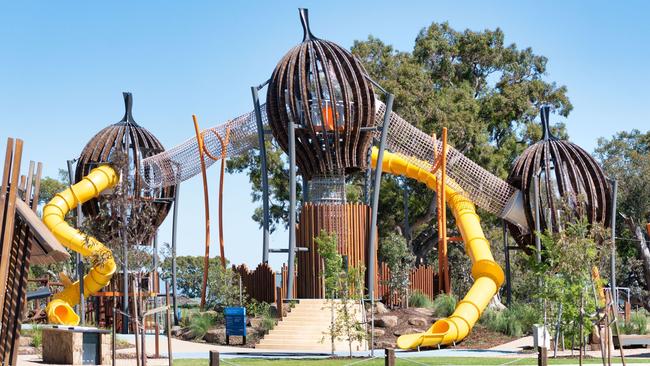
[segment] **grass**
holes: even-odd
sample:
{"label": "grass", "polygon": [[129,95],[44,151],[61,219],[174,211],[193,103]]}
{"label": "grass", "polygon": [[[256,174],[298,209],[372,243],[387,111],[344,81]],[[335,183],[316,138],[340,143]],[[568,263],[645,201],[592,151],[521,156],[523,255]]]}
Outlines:
{"label": "grass", "polygon": [[519,337],[531,331],[533,325],[539,321],[538,315],[532,307],[526,304],[514,304],[509,307],[501,311],[490,310],[486,310],[478,322],[484,325],[489,329],[504,334],[515,337]]}
{"label": "grass", "polygon": [[415,291],[410,295],[409,300],[409,307],[426,308],[432,308],[433,304],[429,298],[421,292],[417,291]]}
{"label": "grass", "polygon": [[436,296],[433,302],[433,310],[435,315],[439,317],[449,317],[454,311],[456,307],[457,303],[457,298],[453,295],[441,294]]}
{"label": "grass", "polygon": [[622,334],[648,334],[648,319],[647,314],[644,310],[640,310],[631,313],[630,320],[629,322],[625,322],[619,321],[619,329]]}
{"label": "grass", "polygon": [[[310,366],[341,366],[354,364],[361,366],[371,365],[376,366],[384,365],[384,357],[371,360],[356,359],[261,359],[243,358],[227,359],[227,365],[241,366],[254,365],[295,366],[301,365]],[[410,358],[397,358],[396,365],[402,366],[419,364],[430,365],[507,365],[537,365],[537,359],[532,357],[523,359],[509,358],[490,358],[468,357],[438,357],[434,358],[424,357]],[[185,359],[174,361],[174,366],[208,365],[208,359]],[[548,359],[548,365],[578,365],[578,359]],[[626,362],[630,364],[639,363],[648,363],[650,359],[630,358],[626,358]],[[584,359],[582,364],[602,364],[601,360],[597,358]],[[614,363],[620,362],[620,359],[613,359]]]}
{"label": "grass", "polygon": [[203,337],[208,331],[211,327],[215,325],[216,320],[214,318],[211,314],[204,313],[202,314],[196,315],[191,318],[190,321],[189,327],[192,333],[192,336],[196,339],[204,338]]}

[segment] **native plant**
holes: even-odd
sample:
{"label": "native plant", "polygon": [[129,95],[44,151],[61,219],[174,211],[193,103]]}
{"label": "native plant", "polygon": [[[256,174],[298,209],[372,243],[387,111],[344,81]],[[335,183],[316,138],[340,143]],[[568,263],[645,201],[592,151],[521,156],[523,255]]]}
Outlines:
{"label": "native plant", "polygon": [[[566,335],[573,337],[578,335],[581,321],[586,332],[591,329],[592,320],[586,314],[594,314],[596,310],[596,302],[593,295],[593,288],[602,285],[592,280],[592,269],[597,266],[599,255],[598,244],[604,240],[606,232],[600,225],[590,225],[584,217],[570,217],[566,218],[563,229],[558,233],[537,233],[541,241],[541,261],[538,260],[538,253],[535,248],[531,248],[531,253],[527,258],[528,264],[531,271],[537,279],[537,284],[530,284],[537,287],[538,291],[533,295],[539,314],[546,314],[547,323],[553,324],[552,330],[554,331],[559,318],[560,330]],[[581,316],[581,305],[584,310]],[[561,306],[561,318],[559,316]]]}
{"label": "native plant", "polygon": [[391,294],[395,294],[401,299],[403,299],[402,304],[405,304],[408,293],[409,283],[410,282],[409,275],[412,266],[415,260],[415,256],[411,252],[407,246],[406,238],[396,233],[392,232],[382,239],[379,250],[379,254],[382,261],[386,263],[390,271],[390,275],[385,284],[388,286]]}
{"label": "native plant", "polygon": [[352,357],[352,345],[356,342],[362,342],[368,338],[368,333],[364,324],[360,322],[361,314],[361,301],[363,297],[365,267],[361,265],[344,269],[342,257],[338,252],[337,245],[337,235],[328,233],[323,230],[315,240],[318,246],[318,252],[324,263],[324,269],[323,273],[325,285],[326,297],[330,299],[330,304],[333,315],[333,320],[327,333],[330,337],[332,344],[332,352],[334,352],[334,340],[340,340],[348,343],[349,356]]}

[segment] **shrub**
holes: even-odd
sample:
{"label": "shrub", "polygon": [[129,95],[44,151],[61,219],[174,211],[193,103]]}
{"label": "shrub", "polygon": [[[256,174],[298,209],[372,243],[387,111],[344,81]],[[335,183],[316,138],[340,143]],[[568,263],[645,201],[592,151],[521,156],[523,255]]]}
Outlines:
{"label": "shrub", "polygon": [[501,311],[487,309],[479,320],[479,322],[491,330],[515,337],[519,337],[531,331],[533,324],[539,322],[539,318],[536,311],[532,306],[525,304],[514,304],[509,307]]}
{"label": "shrub", "polygon": [[648,333],[647,326],[648,328],[648,318],[646,312],[642,310],[631,313],[630,320],[629,322],[619,322],[619,331],[623,334],[639,334],[643,335]]}
{"label": "shrub", "polygon": [[214,316],[208,313],[204,313],[193,316],[190,320],[189,323],[189,328],[192,333],[192,335],[195,339],[199,339],[203,337],[214,324],[215,324],[216,320]]}
{"label": "shrub", "polygon": [[449,317],[454,311],[456,307],[457,302],[457,298],[453,295],[444,294],[440,294],[434,299],[432,307],[435,315],[441,317]]}
{"label": "shrub", "polygon": [[419,291],[415,291],[410,295],[409,300],[409,306],[413,307],[422,308],[430,308],[434,307],[432,302],[426,295]]}
{"label": "shrub", "polygon": [[265,334],[272,330],[276,324],[275,320],[271,317],[267,316],[263,316],[262,320],[260,324],[260,329],[259,329],[261,334]]}

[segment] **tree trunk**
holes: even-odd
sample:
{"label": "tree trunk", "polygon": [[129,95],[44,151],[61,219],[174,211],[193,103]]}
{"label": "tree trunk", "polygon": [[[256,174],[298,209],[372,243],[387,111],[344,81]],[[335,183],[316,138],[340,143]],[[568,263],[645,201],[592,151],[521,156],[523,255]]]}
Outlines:
{"label": "tree trunk", "polygon": [[[646,284],[646,290],[650,290],[650,249],[647,244],[646,237],[641,226],[637,225],[632,218],[625,217],[625,221],[627,225],[631,232],[633,232],[636,240],[635,242],[637,246],[638,251],[643,264],[644,277]],[[645,298],[643,302],[646,309],[650,310],[650,304]]]}

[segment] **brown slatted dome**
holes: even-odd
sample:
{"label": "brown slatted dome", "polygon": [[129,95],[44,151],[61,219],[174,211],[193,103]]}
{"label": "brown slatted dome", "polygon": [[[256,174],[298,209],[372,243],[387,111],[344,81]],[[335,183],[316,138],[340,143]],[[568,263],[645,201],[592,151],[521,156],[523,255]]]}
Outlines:
{"label": "brown slatted dome", "polygon": [[297,124],[296,135],[296,161],[302,175],[308,179],[333,173],[339,174],[366,168],[367,150],[371,141],[371,134],[360,128],[373,126],[374,103],[375,97],[364,68],[348,51],[334,43],[314,37],[309,29],[307,9],[299,9],[304,33],[303,42],[290,50],[280,61],[273,72],[267,93],[267,112],[274,137],[284,151],[288,152],[288,122],[292,121]]}
{"label": "brown slatted dome", "polygon": [[[524,249],[533,244],[535,223],[535,201],[533,181],[536,175],[540,174],[538,191],[540,199],[540,228],[543,233],[549,226],[548,218],[550,217],[550,225],[556,233],[562,222],[557,212],[567,204],[573,209],[573,213],[586,215],[589,223],[599,223],[609,226],[610,222],[611,198],[609,184],[599,164],[584,149],[568,141],[560,140],[551,134],[549,128],[549,107],[543,107],[541,113],[544,136],[542,140],[529,147],[518,157],[508,178],[508,182],[522,191],[527,222],[531,232],[526,234],[516,225],[509,224],[510,231],[517,242]],[[585,201],[578,201],[581,195]]]}
{"label": "brown slatted dome", "polygon": [[[123,93],[126,111],[122,120],[101,130],[85,146],[79,158],[75,174],[75,181],[78,182],[100,163],[108,162],[110,155],[114,150],[126,152],[128,143],[128,155],[131,162],[131,166],[135,166],[135,185],[133,192],[139,198],[153,199],[154,204],[157,212],[155,222],[156,228],[162,223],[170,210],[172,202],[170,198],[174,198],[174,186],[158,189],[148,188],[139,175],[141,159],[160,153],[165,150],[160,141],[150,132],[136,123],[132,116],[132,93]],[[97,200],[92,200],[85,203],[82,207],[83,214],[91,217],[97,214],[98,210]]]}

